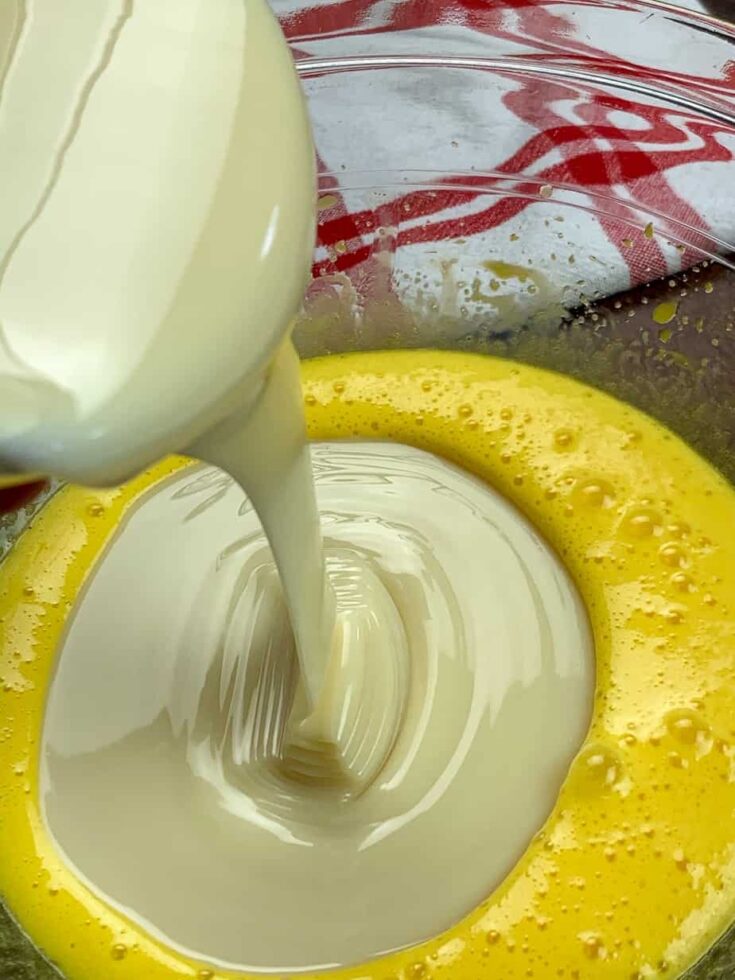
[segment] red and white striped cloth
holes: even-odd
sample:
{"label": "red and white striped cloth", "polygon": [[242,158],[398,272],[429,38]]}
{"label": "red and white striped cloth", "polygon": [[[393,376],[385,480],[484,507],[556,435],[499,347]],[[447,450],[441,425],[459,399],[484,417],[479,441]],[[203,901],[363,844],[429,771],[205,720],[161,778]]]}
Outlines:
{"label": "red and white striped cloth", "polygon": [[[451,72],[418,73],[397,80],[390,72],[355,72],[335,86],[334,80],[314,78],[307,82],[320,165],[334,175],[334,205],[321,219],[317,273],[351,273],[370,259],[381,216],[365,205],[364,197],[340,186],[340,173],[405,166],[443,171],[441,191],[396,193],[393,212],[402,214],[398,242],[400,259],[392,274],[402,280],[404,295],[438,255],[459,281],[470,281],[481,262],[493,257],[546,274],[553,295],[525,289],[519,317],[556,300],[570,306],[581,291],[605,296],[696,262],[697,252],[683,253],[661,235],[637,238],[633,249],[621,233],[621,220],[642,221],[632,204],[669,216],[724,244],[735,241],[735,128],[682,108],[665,107],[644,94],[555,79],[477,73],[453,93]],[[693,12],[694,23],[684,23],[674,7],[630,0],[342,0],[270,0],[297,59],[360,55],[517,56],[537,64],[562,63],[615,75],[629,81],[673,86],[695,98],[735,108],[735,32],[728,60],[728,41],[714,35],[708,20]],[[565,239],[577,256],[575,267],[556,264],[539,216],[546,213],[523,200],[473,195],[466,178],[451,177],[472,170],[532,179],[557,187],[568,183],[605,198],[607,217],[565,208]],[[488,128],[488,99],[495,99],[492,128]]]}

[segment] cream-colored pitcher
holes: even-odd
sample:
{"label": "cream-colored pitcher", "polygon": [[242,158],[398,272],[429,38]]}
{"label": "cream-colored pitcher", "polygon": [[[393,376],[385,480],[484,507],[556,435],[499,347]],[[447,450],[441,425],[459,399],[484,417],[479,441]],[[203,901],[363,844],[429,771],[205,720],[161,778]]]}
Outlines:
{"label": "cream-colored pitcher", "polygon": [[97,0],[37,0],[32,4],[6,0],[0,6],[0,467],[4,482],[25,481],[31,473],[51,474],[90,485],[116,483],[170,451],[182,451],[221,418],[255,398],[273,354],[283,341],[303,295],[313,243],[315,190],[313,153],[304,103],[286,43],[264,0]]}

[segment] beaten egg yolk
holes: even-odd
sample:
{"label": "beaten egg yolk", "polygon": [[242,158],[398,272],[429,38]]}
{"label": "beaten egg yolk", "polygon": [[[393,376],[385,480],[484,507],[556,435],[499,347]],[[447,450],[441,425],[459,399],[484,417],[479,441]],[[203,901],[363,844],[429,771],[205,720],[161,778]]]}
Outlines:
{"label": "beaten egg yolk", "polygon": [[[619,978],[675,977],[728,927],[735,913],[735,626],[730,605],[735,597],[735,492],[719,474],[672,434],[636,410],[566,377],[485,356],[431,351],[404,351],[326,357],[302,365],[309,436],[319,440],[351,438],[394,440],[433,452],[465,468],[498,489],[532,521],[562,558],[586,604],[594,638],[597,667],[595,707],[589,734],[569,772],[553,812],[507,879],[481,906],[437,939],[363,966],[329,973],[333,980],[421,980],[439,975],[459,980],[490,978]],[[179,458],[166,460],[121,489],[98,493],[70,487],[55,495],[16,543],[0,570],[0,893],[24,929],[69,980],[194,977],[200,980],[240,976],[190,961],[162,945],[100,901],[68,870],[46,834],[38,796],[40,731],[56,650],[81,589],[125,514],[147,491],[188,463]]]}

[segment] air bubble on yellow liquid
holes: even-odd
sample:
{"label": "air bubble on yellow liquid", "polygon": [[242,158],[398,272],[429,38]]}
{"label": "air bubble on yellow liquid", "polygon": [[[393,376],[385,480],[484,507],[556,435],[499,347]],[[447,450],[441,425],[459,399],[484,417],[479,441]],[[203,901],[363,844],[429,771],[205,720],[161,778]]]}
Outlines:
{"label": "air bubble on yellow liquid", "polygon": [[654,509],[647,507],[637,507],[630,510],[625,516],[622,527],[625,534],[630,539],[639,540],[648,538],[661,533],[663,522],[661,515]]}
{"label": "air bubble on yellow liquid", "polygon": [[584,793],[605,791],[610,789],[620,782],[623,769],[621,759],[614,749],[607,745],[594,743],[587,746],[581,751],[573,765],[569,779],[579,791]]}
{"label": "air bubble on yellow liquid", "polygon": [[666,729],[673,739],[681,746],[696,749],[699,755],[709,752],[713,744],[711,732],[706,722],[697,711],[686,708],[679,708],[671,711],[666,715],[665,720]]}
{"label": "air bubble on yellow liquid", "polygon": [[575,432],[568,428],[560,428],[554,433],[553,440],[554,447],[560,451],[567,451],[574,448],[576,437]]}
{"label": "air bubble on yellow liquid", "polygon": [[611,483],[603,479],[591,478],[579,482],[575,489],[574,496],[581,503],[594,508],[610,508],[614,505],[616,497],[615,490]]}
{"label": "air bubble on yellow liquid", "polygon": [[659,556],[662,563],[675,568],[680,568],[684,566],[687,560],[685,551],[679,545],[670,542],[663,545],[659,550]]}
{"label": "air bubble on yellow liquid", "polygon": [[689,593],[695,591],[695,586],[690,576],[683,572],[677,572],[672,575],[670,580],[675,589],[683,593]]}
{"label": "air bubble on yellow liquid", "polygon": [[582,933],[579,937],[583,947],[584,952],[588,959],[594,960],[607,958],[607,951],[601,937],[594,933]]}

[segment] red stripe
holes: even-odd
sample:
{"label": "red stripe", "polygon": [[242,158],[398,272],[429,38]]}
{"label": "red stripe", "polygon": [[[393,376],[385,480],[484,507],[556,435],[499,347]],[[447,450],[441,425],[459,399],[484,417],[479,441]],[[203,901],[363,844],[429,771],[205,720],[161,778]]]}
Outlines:
{"label": "red stripe", "polygon": [[[704,233],[708,226],[694,208],[674,192],[664,171],[681,164],[732,159],[716,137],[726,129],[659,106],[640,105],[581,85],[528,78],[519,72],[515,77],[520,87],[503,99],[509,111],[537,131],[495,170],[519,182],[517,194],[530,182],[529,171],[553,149],[562,155],[563,161],[532,175],[535,180],[572,184],[591,193],[603,191],[612,198],[605,206],[621,219],[640,219],[622,191],[628,189],[636,205],[663,210]],[[735,66],[727,65],[718,79],[649,69],[610,54],[573,38],[574,25],[550,9],[550,0],[506,0],[502,5],[481,0],[460,0],[440,6],[422,0],[405,0],[390,7],[381,24],[370,18],[374,5],[368,0],[345,0],[341,3],[305,9],[285,19],[286,30],[293,39],[332,33],[367,33],[388,28],[408,30],[431,24],[452,22],[535,47],[537,61],[564,55],[568,63],[638,78],[667,79],[721,96],[735,89]],[[369,208],[350,215],[341,199],[319,228],[323,243],[347,242],[348,252],[316,267],[321,270],[346,270],[365,260],[374,249],[361,240],[381,222],[377,213]],[[398,246],[486,232],[527,208],[529,201],[505,198],[463,218],[441,219],[399,232]],[[412,190],[390,202],[390,216],[430,219],[444,211],[471,203],[477,192],[453,189],[452,184],[487,187],[487,175],[443,177],[440,190]],[[645,241],[637,250],[620,250],[634,277],[665,270],[665,259],[657,243]],[[613,110],[631,111],[646,121],[648,129],[628,133],[609,119]],[[600,217],[600,223],[613,244],[619,249],[620,225],[612,218]],[[569,104],[584,124],[575,126],[555,112],[555,102]],[[508,9],[516,11],[516,33],[511,34],[504,25]],[[685,147],[695,136],[699,145]]]}

